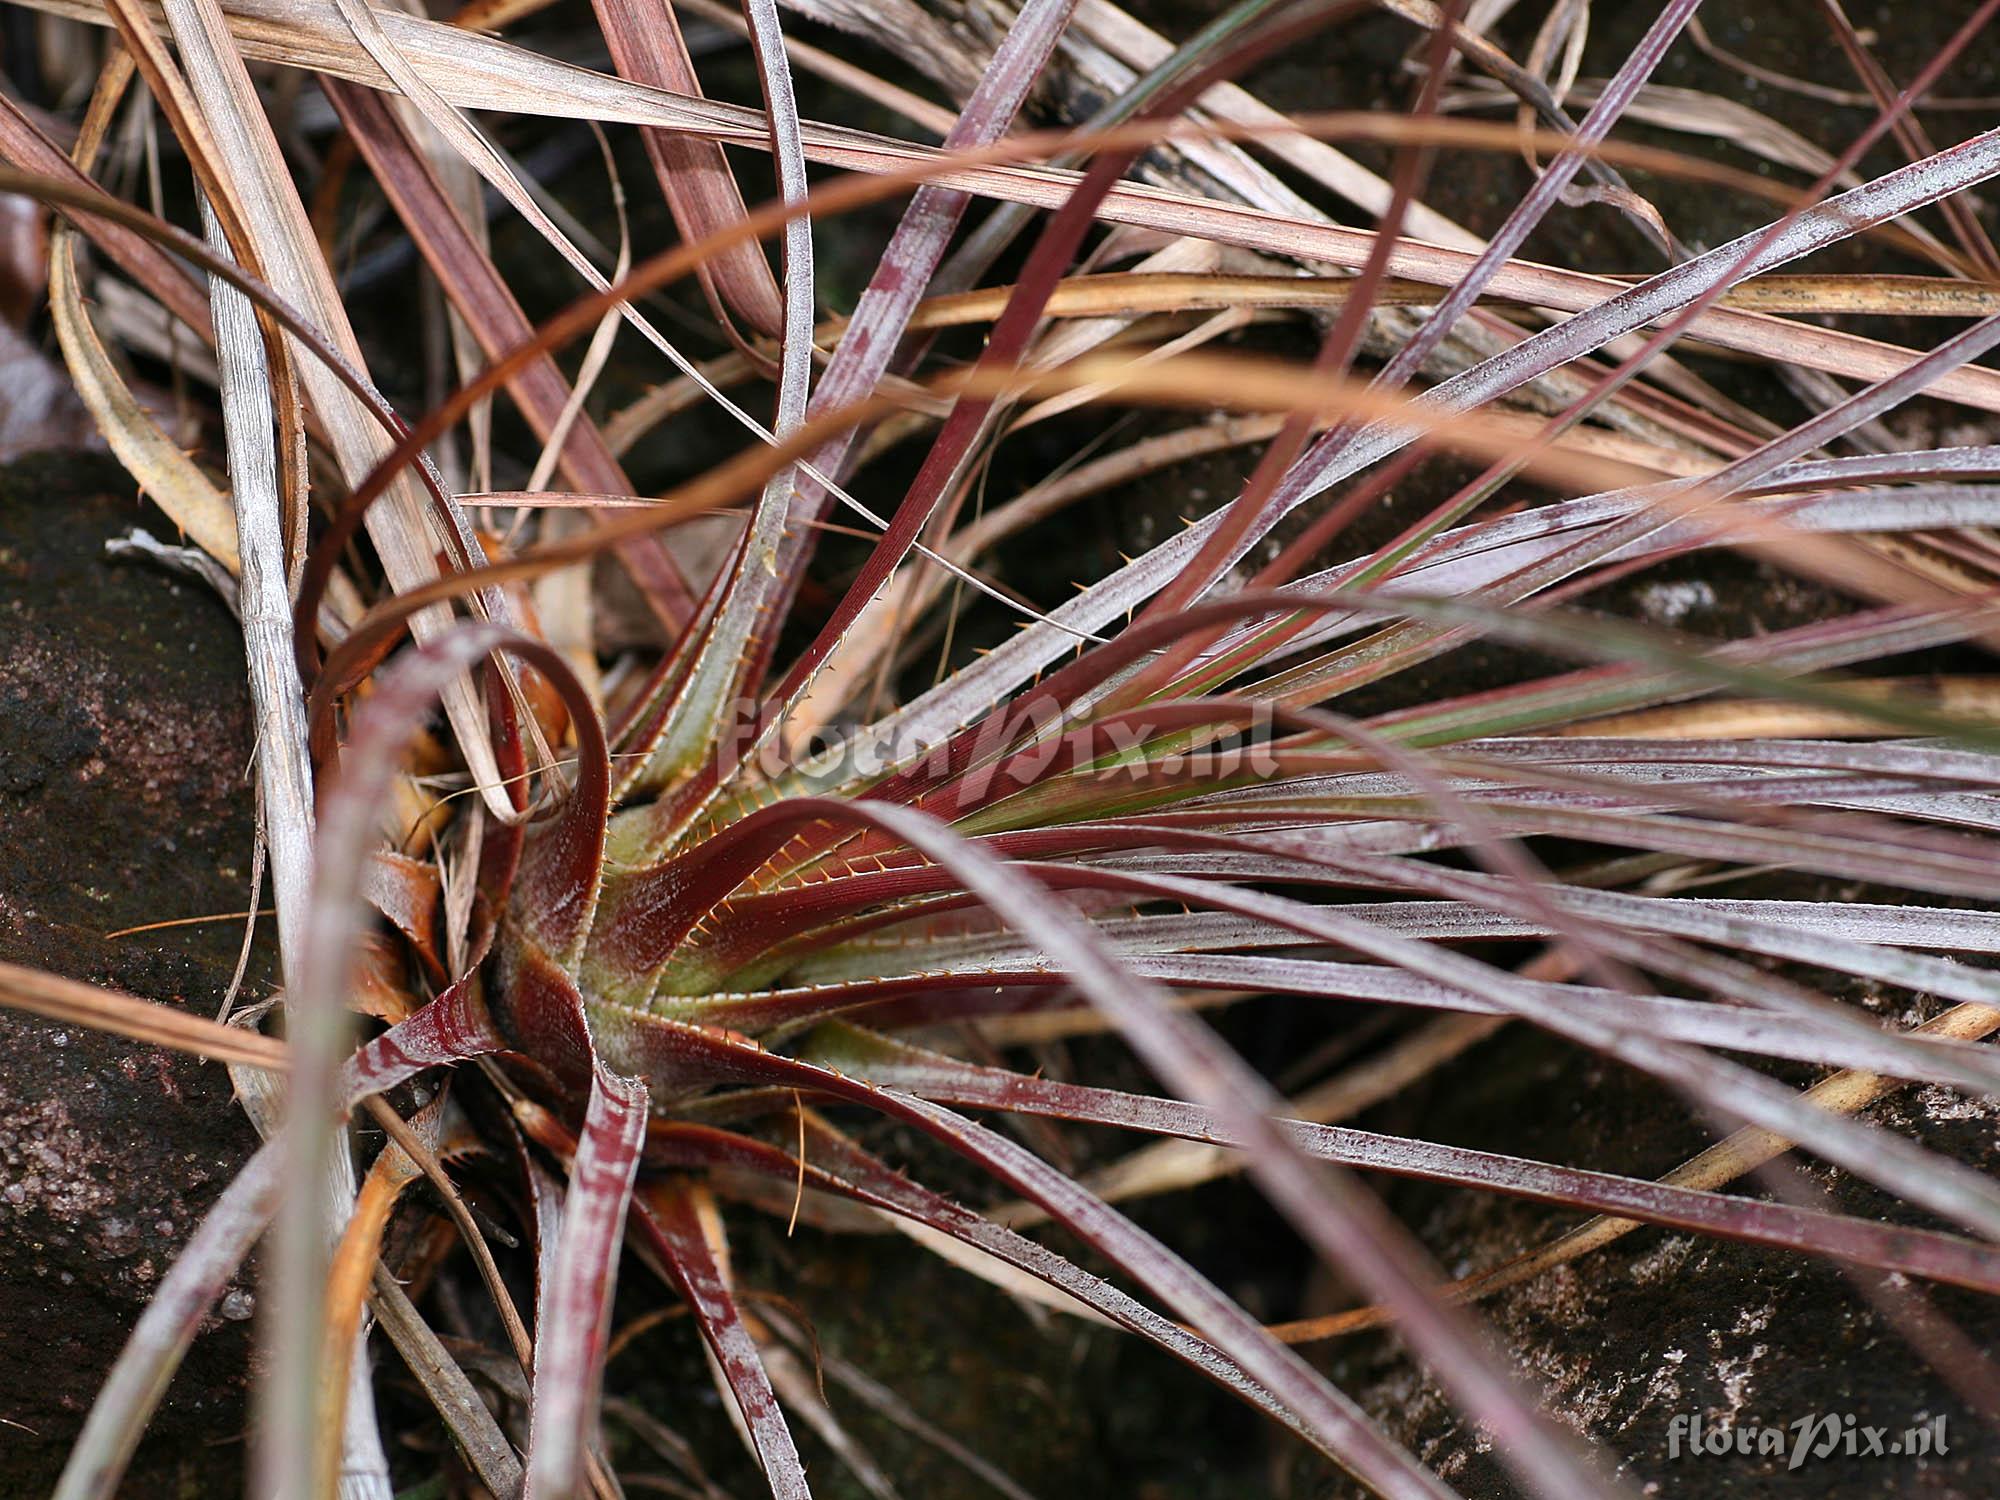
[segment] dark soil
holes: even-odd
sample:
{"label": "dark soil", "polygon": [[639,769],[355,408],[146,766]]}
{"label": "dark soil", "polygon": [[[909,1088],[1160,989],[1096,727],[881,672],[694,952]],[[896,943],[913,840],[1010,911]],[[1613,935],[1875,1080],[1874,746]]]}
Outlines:
{"label": "dark soil", "polygon": [[[211,592],[142,564],[107,560],[103,543],[137,524],[172,533],[158,512],[133,501],[130,482],[112,462],[88,457],[35,457],[0,472],[0,958],[213,1014],[234,966],[240,920],[110,938],[127,925],[243,909],[249,893],[252,800],[242,778],[251,746],[239,636],[229,612]],[[133,1320],[200,1218],[255,1142],[222,1068],[185,1055],[0,1009],[0,1421],[0,1495],[43,1493]],[[238,1481],[250,1293],[238,1286],[174,1383],[133,1473],[128,1494],[227,1493]]]}

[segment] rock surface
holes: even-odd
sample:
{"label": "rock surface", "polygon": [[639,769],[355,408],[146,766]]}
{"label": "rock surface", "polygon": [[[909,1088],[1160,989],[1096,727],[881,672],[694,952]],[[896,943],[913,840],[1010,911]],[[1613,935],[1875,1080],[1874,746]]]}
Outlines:
{"label": "rock surface", "polygon": [[[143,563],[108,561],[103,544],[136,524],[170,532],[114,466],[100,459],[42,456],[0,470],[0,919],[0,957],[206,1013],[216,1011],[235,961],[240,920],[109,937],[136,924],[243,909],[249,892],[253,797],[243,775],[251,751],[239,636],[227,610],[211,592]],[[44,1493],[126,1331],[200,1218],[255,1142],[221,1067],[191,1057],[0,1010],[0,1494]],[[171,1389],[126,1491],[133,1494],[226,1493],[236,1484],[250,1301],[241,1285],[230,1293]]]}
{"label": "rock surface", "polygon": [[[1869,1295],[1827,1260],[1643,1228],[1608,1248],[1495,1298],[1481,1310],[1524,1374],[1547,1392],[1546,1410],[1590,1439],[1626,1486],[1640,1494],[1859,1500],[1908,1496],[1982,1500],[2000,1486],[2000,1433],[1983,1424]],[[1481,1046],[1420,1101],[1424,1135],[1509,1153],[1657,1177],[1705,1143],[1677,1100],[1593,1059],[1579,1058],[1551,1040],[1516,1030]],[[1517,1494],[1489,1444],[1391,1341],[1378,1338],[1330,1351],[1331,1369],[1385,1427],[1464,1495],[1499,1498]],[[1486,1196],[1394,1188],[1391,1195],[1454,1275],[1485,1267],[1543,1242],[1576,1219]],[[1928,1086],[1889,1096],[1870,1113],[1875,1122],[1990,1174],[2000,1165],[2000,1107]],[[1987,1353],[2000,1341],[2000,1310],[1976,1293],[1896,1282],[1905,1293],[1921,1291],[1938,1318]],[[1846,1173],[1806,1162],[1799,1173],[1837,1211],[1904,1222],[1930,1222]],[[1675,1420],[1698,1417],[1705,1431],[1784,1428],[1784,1454],[1676,1452]],[[1942,1416],[1946,1452],[1922,1457],[1869,1451],[1860,1429],[1879,1427],[1884,1447]],[[1817,1418],[1842,1424],[1832,1450],[1791,1467],[1795,1422]]]}

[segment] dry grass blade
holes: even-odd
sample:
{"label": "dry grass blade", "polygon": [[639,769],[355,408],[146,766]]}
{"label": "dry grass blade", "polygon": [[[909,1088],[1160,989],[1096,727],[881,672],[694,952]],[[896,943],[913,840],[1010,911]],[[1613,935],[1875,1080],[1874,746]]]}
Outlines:
{"label": "dry grass blade", "polygon": [[480,1481],[497,1497],[521,1494],[525,1475],[516,1453],[461,1367],[426,1323],[387,1269],[377,1264],[372,1278],[371,1303],[380,1323],[457,1442]]}
{"label": "dry grass blade", "polygon": [[[291,615],[278,453],[269,400],[273,385],[264,336],[251,303],[236,289],[217,280],[211,296],[237,537],[242,551],[238,596],[257,729],[259,805],[270,861],[282,956],[295,964],[305,922],[313,858],[313,781],[306,739],[303,696],[291,640]],[[229,253],[220,227],[208,214],[209,241],[221,257]],[[297,981],[295,970],[287,969],[287,984]]]}
{"label": "dry grass blade", "polygon": [[[384,97],[350,85],[328,82],[327,93],[465,324],[489,360],[531,337],[532,325],[486,255],[480,251]],[[565,475],[579,490],[627,494],[633,487],[593,422],[572,420],[557,451]],[[634,541],[621,548],[621,556],[667,625],[677,629],[693,613],[689,588],[668,554],[654,542]],[[545,357],[527,364],[507,386],[536,436],[548,443],[556,434],[573,395],[553,359]]]}
{"label": "dry grass blade", "polygon": [[[760,115],[626,84],[399,13],[383,11],[377,19],[398,50],[442,98],[459,107],[658,125],[759,146],[767,135]],[[972,193],[1053,209],[1065,202],[1077,178],[1060,170],[985,165],[1080,145],[1073,137],[1021,138],[1017,144],[946,160],[927,149],[812,125],[801,132],[807,159],[900,181],[928,179]],[[1370,233],[1123,183],[1108,193],[1098,212],[1107,221],[1352,268],[1366,263]],[[245,56],[315,68],[378,88],[391,84],[383,70],[352,40],[327,3],[277,9],[277,0],[236,0],[228,16],[240,30]],[[1905,367],[1908,355],[1870,339],[1712,307],[1688,327],[1690,336],[1836,373],[1880,377]],[[1493,277],[1494,291],[1539,306],[1579,313],[1600,303],[1610,282],[1597,277],[1512,261]],[[1497,144],[1500,136],[1467,123],[1442,122],[1415,135],[1377,117],[1302,117],[1289,125],[1294,132],[1351,130],[1391,142],[1412,138]],[[1390,256],[1389,274],[1434,285],[1455,286],[1475,257],[1466,252],[1409,241]],[[1937,393],[1989,409],[2000,409],[2000,377],[1972,369],[1941,381]],[[1982,144],[1978,139],[1947,150],[1929,174],[1934,197],[1971,185],[1954,174]],[[32,0],[36,7],[102,24],[103,13],[85,0]],[[1103,133],[1106,143],[1187,134],[1185,125],[1155,125]],[[1568,138],[1537,135],[1537,143],[1560,151]],[[1601,148],[1599,154],[1623,160],[1653,159]],[[1873,221],[1845,223],[1844,233],[1858,233]]]}
{"label": "dry grass blade", "polygon": [[193,541],[232,573],[240,571],[237,528],[229,499],[135,399],[91,324],[77,283],[73,231],[60,223],[52,229],[49,298],[55,331],[73,382],[119,460],[160,507]]}
{"label": "dry grass blade", "polygon": [[[1379,218],[1390,207],[1390,183],[1323,142],[1289,128],[1292,123],[1235,83],[1219,82],[1202,94],[1196,106],[1214,119],[1260,130],[1259,147],[1333,190],[1372,217]],[[1135,69],[1152,69],[1165,62],[1173,49],[1167,40],[1108,0],[1081,0],[1077,30]],[[1412,203],[1407,213],[1408,228],[1415,238],[1475,253],[1481,247],[1478,238],[1424,203]]]}
{"label": "dry grass blade", "polygon": [[[226,498],[133,396],[90,321],[78,279],[74,229],[59,222],[50,235],[49,303],[56,336],[77,389],[118,458],[185,534],[233,575],[241,570],[237,521]],[[118,47],[93,93],[90,108],[75,147],[76,161],[69,165],[78,183],[88,183],[87,174],[136,69],[130,54]],[[154,279],[159,287],[185,283],[179,272],[163,268]],[[157,258],[154,248],[124,230],[124,240],[141,244]],[[137,263],[151,266],[151,258],[143,252],[131,255]],[[22,153],[35,161],[37,152]]]}
{"label": "dry grass blade", "polygon": [[[1343,306],[1356,290],[1354,277],[1182,274],[1136,271],[1066,277],[1051,296],[1045,311],[1052,318],[1125,317],[1149,313],[1231,309],[1323,309]],[[2000,311],[2000,284],[1920,276],[1765,275],[1728,289],[1717,306],[1759,312],[1974,318]],[[1012,288],[996,286],[926,298],[911,315],[910,330],[931,330],[986,322],[999,315]],[[1376,290],[1372,305],[1425,307],[1440,302],[1445,289],[1413,282],[1388,283]],[[834,343],[846,329],[845,319],[824,323],[815,335],[820,343]]]}
{"label": "dry grass blade", "polygon": [[[615,294],[609,281],[542,206],[490,143],[461,115],[444,90],[432,87],[384,24],[386,18],[358,0],[334,0],[364,52],[391,77],[439,134],[503,196],[606,302],[604,312],[615,310],[747,431],[769,443],[782,441],[711,385],[699,369],[626,299]],[[654,583],[654,592],[670,596],[675,626],[685,622],[685,594],[662,558],[653,557],[646,537],[628,537],[641,564],[640,574]],[[747,219],[700,242],[705,251],[690,262],[696,274],[731,245],[755,246]],[[780,220],[789,225],[802,215],[803,173],[794,169],[790,175],[798,195],[786,198]],[[513,344],[503,362],[510,372],[525,365],[521,351],[534,349],[530,340]],[[811,329],[810,301],[802,313],[790,311],[797,301],[788,302],[788,327]],[[785,357],[809,370],[810,348],[804,354]],[[804,378],[795,368],[789,384],[801,386]],[[874,520],[872,514],[844,495],[846,502]],[[799,347],[799,339],[787,336],[787,350]]]}
{"label": "dry grass blade", "polygon": [[403,1190],[423,1176],[416,1164],[392,1141],[381,1151],[365,1177],[330,1261],[325,1300],[326,1327],[321,1342],[324,1366],[318,1389],[328,1394],[318,1405],[313,1447],[316,1481],[313,1494],[321,1500],[334,1500],[343,1485],[343,1431],[347,1418],[347,1395],[353,1388],[352,1361],[363,1326],[363,1311],[390,1216]]}
{"label": "dry grass blade", "polygon": [[[1610,735],[1639,739],[1875,738],[1883,732],[1880,718],[1871,714],[1774,700],[1736,700],[1686,705],[1597,719],[1557,731],[1567,736]],[[2000,723],[2000,682],[1985,676],[1855,679],[1846,684],[1849,692],[1922,703],[1959,719]]]}
{"label": "dry grass blade", "polygon": [[[825,79],[906,119],[926,134],[941,138],[953,128],[954,113],[867,69],[793,36],[785,37],[786,53],[798,69]],[[739,9],[711,0],[678,0],[678,8],[747,38],[751,29]]]}
{"label": "dry grass blade", "polygon": [[0,962],[0,998],[10,1007],[66,1024],[78,1025],[217,1060],[279,1071],[288,1067],[288,1050],[282,1041],[204,1018],[157,1002],[146,1001],[18,965]]}
{"label": "dry grass blade", "polygon": [[[406,1156],[414,1161],[443,1202],[467,1250],[476,1263],[514,1355],[524,1374],[533,1371],[532,1342],[482,1230],[446,1171],[438,1153],[378,1095],[365,1100],[369,1114]],[[453,1151],[472,1152],[479,1144],[461,1119],[455,1117]]]}
{"label": "dry grass blade", "polygon": [[[242,61],[213,0],[174,0],[166,14],[195,81],[192,97],[134,6],[120,10],[121,32],[188,146],[214,217],[216,238],[227,239],[239,258],[300,297],[357,367],[360,355]],[[258,593],[246,615],[246,642],[258,656],[274,644],[281,654],[255,664],[266,750],[262,761],[278,892],[291,976],[305,973],[311,789],[297,682],[282,652],[286,598],[277,455],[259,399],[266,386],[242,383],[269,370],[251,347],[253,316],[246,302],[219,303],[218,339],[231,338],[222,367],[241,511],[255,519],[260,538]],[[339,1036],[338,1002],[321,1002],[315,1014],[295,1015],[293,1033],[305,1063],[297,1070],[301,1123],[295,1125],[280,1240],[281,1286],[273,1347],[293,1354],[292,1405],[308,1405],[316,1382],[310,1328],[320,1303],[301,1294],[313,1279],[327,1228],[343,1223],[355,1196],[352,1166],[324,1121],[325,1083]],[[339,1484],[357,1497],[387,1495],[390,1482],[360,1352],[339,1410]],[[301,373],[337,448],[350,466],[383,442],[371,416],[327,368],[309,359]],[[435,573],[429,554],[416,548],[419,521],[413,485],[404,485],[405,528],[377,536],[386,557],[399,552],[409,578]],[[461,682],[457,719],[471,761],[493,763],[467,684]],[[302,1444],[313,1428],[303,1417],[294,1429]],[[311,987],[301,978],[289,993],[302,998]],[[310,1476],[310,1447],[295,1456]]]}
{"label": "dry grass blade", "polygon": [[[76,213],[75,222],[122,269],[128,273],[170,313],[205,341],[212,341],[207,306],[193,282],[159,248],[121,223],[85,213]],[[0,97],[0,152],[20,170],[60,180],[76,190],[95,193],[100,190],[10,98]],[[107,61],[105,77],[109,78],[132,64],[122,55]]]}
{"label": "dry grass blade", "polygon": [[[230,233],[233,250],[281,294],[306,311],[351,366],[363,368],[361,351],[221,7],[212,0],[172,0],[165,11],[190,73],[193,101],[181,111],[184,128],[197,118],[204,128],[189,141],[212,204]],[[310,358],[299,361],[299,377],[350,482],[357,482],[385,452],[383,434],[356,398],[325,368]],[[394,483],[387,504],[371,516],[370,532],[394,586],[405,588],[438,576],[433,543],[424,519],[426,500],[413,480]],[[484,712],[466,679],[447,693],[447,709],[479,783],[497,788],[502,779],[489,742]],[[452,533],[444,539],[462,567],[476,556],[471,535],[461,516],[448,507]],[[415,627],[423,638],[446,626],[449,617],[436,611],[421,617]],[[486,798],[495,815],[511,817],[512,809],[496,790]],[[505,608],[496,599],[480,600],[481,608]],[[147,80],[161,87],[156,63]]]}

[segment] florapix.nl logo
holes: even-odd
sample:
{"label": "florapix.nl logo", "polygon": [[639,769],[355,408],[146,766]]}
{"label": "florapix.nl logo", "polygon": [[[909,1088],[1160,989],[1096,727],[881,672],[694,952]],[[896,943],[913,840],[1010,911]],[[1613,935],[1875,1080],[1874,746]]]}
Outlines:
{"label": "florapix.nl logo", "polygon": [[1666,1437],[1668,1458],[1783,1457],[1787,1470],[1797,1470],[1815,1461],[1837,1457],[1903,1459],[1943,1456],[1949,1451],[1946,1415],[1922,1415],[1910,1425],[1901,1427],[1867,1424],[1851,1413],[1812,1413],[1779,1423],[1710,1420],[1699,1413],[1681,1413],[1670,1421]]}

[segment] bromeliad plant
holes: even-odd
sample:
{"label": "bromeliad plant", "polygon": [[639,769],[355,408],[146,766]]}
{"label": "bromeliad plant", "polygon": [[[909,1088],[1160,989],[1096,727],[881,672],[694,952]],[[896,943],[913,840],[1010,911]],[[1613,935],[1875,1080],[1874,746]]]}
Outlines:
{"label": "bromeliad plant", "polygon": [[[1603,1494],[1611,1482],[1544,1413],[1459,1305],[1653,1223],[1938,1282],[2000,1292],[2000,1191],[1982,1176],[1857,1117],[1899,1078],[1992,1095],[2000,981],[1943,955],[2000,949],[1991,898],[1994,750],[1984,677],[1930,692],[1826,673],[1959,641],[1991,643],[1995,447],[1895,451],[1854,438],[1919,394],[2000,412],[1993,246],[1956,196],[2000,173],[2000,132],[1936,150],[1911,110],[1997,9],[1988,2],[1907,87],[1866,71],[1878,118],[1763,230],[1693,255],[1619,175],[1633,163],[1763,193],[1755,180],[1609,142],[1696,5],[1672,0],[1581,117],[1449,7],[1397,6],[1424,28],[1422,87],[1411,117],[1275,118],[1228,79],[1352,8],[1249,0],[1174,50],[1107,5],[1027,0],[973,68],[927,11],[890,6],[883,32],[964,96],[935,150],[802,120],[773,0],[744,3],[765,109],[702,101],[672,12],[657,0],[599,0],[615,78],[360,0],[89,4],[45,6],[118,32],[73,160],[9,105],[0,151],[146,294],[216,344],[232,495],[157,440],[83,311],[63,231],[51,291],[66,356],[119,454],[200,543],[240,574],[286,976],[284,1043],[14,972],[10,1000],[230,1059],[262,1122],[284,1117],[162,1284],[90,1417],[61,1493],[108,1495],[202,1315],[275,1214],[261,1492],[386,1494],[360,1329],[364,1294],[493,1494],[617,1493],[593,1434],[614,1280],[628,1242],[682,1297],[774,1494],[807,1493],[783,1408],[813,1401],[734,1282],[715,1194],[815,1222],[857,1204],[1015,1292],[1124,1328],[1232,1389],[1382,1495],[1451,1493],[1287,1343],[1390,1319],[1532,1493]],[[1295,994],[1447,1014],[1391,1043],[1376,1077],[1406,1081],[1516,1018],[1666,1082],[1734,1135],[1662,1183],[1349,1129],[1286,1103],[1176,995]],[[458,319],[465,387],[407,430],[376,393],[244,60],[309,68]],[[1374,1305],[1275,1336],[1111,1202],[1189,1178],[1171,1145],[1084,1182],[973,1115],[1032,1115],[1229,1148],[1303,1238]],[[1194,452],[1260,442],[1264,452],[1239,496],[1044,614],[976,569],[996,542],[1080,498]],[[638,123],[686,243],[609,279],[470,121],[469,108]],[[376,1256],[398,1189],[424,1175],[452,1206],[530,1387],[526,1463]],[[1852,614],[1716,645],[1564,612],[1565,600],[1659,561],[1718,546],[1771,558],[1864,601]],[[1451,1285],[1350,1167],[1501,1192],[1600,1216],[1518,1261]],[[1519,97],[1547,165],[1487,243],[1422,204],[1427,151],[1523,139],[1443,112],[1457,57]],[[1014,427],[1088,399],[1230,413],[1118,451],[968,521],[981,464]],[[1124,1037],[1163,1095],[1066,1083],[950,1051],[947,1027],[1087,1010]],[[205,198],[206,244],[97,193],[88,172],[135,73],[170,124]],[[1581,176],[1630,213],[1669,268],[1628,282],[1520,261],[1519,248]],[[529,220],[597,290],[535,333],[462,212],[484,183]],[[1339,700],[1482,639],[1586,659],[1578,670],[1354,720]],[[637,501],[619,454],[636,431],[705,400],[763,439],[657,501]],[[1718,1189],[1800,1144],[1949,1225],[1916,1229]],[[477,1149],[517,1163],[538,1290],[523,1319],[441,1163]],[[817,323],[813,234],[850,206],[914,191],[865,292],[844,320]],[[441,700],[473,795],[419,806],[434,860],[376,847],[409,741]],[[450,483],[423,456],[503,390],[545,446],[521,489]],[[1024,616],[1012,638],[882,712],[918,624],[979,593]],[[606,678],[573,565],[610,550],[659,623],[664,649]],[[1667,353],[1683,334],[1783,367],[1812,415],[1788,429],[1728,403]],[[913,1179],[856,1137],[860,1114],[883,1115],[979,1168],[1021,1203],[987,1215]],[[1663,895],[1646,879],[1775,864],[1881,888],[1885,904]],[[684,377],[602,428],[578,395],[625,323],[683,367]],[[1441,448],[1488,467],[1378,548],[1342,547],[1344,532]],[[1821,248],[1878,230],[1937,266],[1925,285],[1770,273]],[[648,320],[647,293],[693,276],[739,352],[694,366]],[[1196,351],[1269,309],[1319,310],[1323,346],[1309,367]],[[1798,978],[1805,964],[1951,1002],[1915,1031],[1889,1028]],[[867,557],[816,630],[795,608],[836,509],[867,528]],[[1977,318],[1921,352],[1782,314],[1859,309]],[[1079,134],[1009,134],[1042,79],[1113,99]],[[476,1111],[441,1098],[405,1122],[381,1096],[422,1072],[478,1062]],[[1257,164],[1263,148],[1368,209],[1374,231],[1339,228]],[[307,439],[351,487],[304,553]],[[406,946],[410,977],[356,977],[369,901]],[[673,528],[722,510],[741,517],[722,564],[704,576]],[[339,1117],[365,1103],[391,1137],[356,1193]],[[781,201],[747,211],[722,145],[768,150]],[[931,433],[906,492],[882,500],[864,460]],[[1333,149],[1342,136],[1404,147],[1388,184]],[[975,362],[945,370],[930,341],[974,321],[989,327]],[[1060,1223],[1120,1278],[1109,1282],[1024,1231]],[[987,282],[1032,209],[1051,209],[1007,287]],[[386,579],[371,609],[349,544],[365,524]],[[768,431],[722,390],[755,377],[775,388]],[[1890,138],[1911,162],[1824,197]],[[1835,1070],[1803,1096],[1745,1057]],[[482,546],[468,503],[514,509],[510,539]],[[346,1056],[351,997],[394,1023]],[[1519,969],[1465,951],[1469,939],[1539,945]],[[551,355],[595,332],[575,391]],[[156,242],[211,272],[206,304]],[[961,234],[973,198],[1004,206]],[[1949,242],[1915,216],[1944,203]],[[1576,496],[1530,505],[1527,481]]]}

